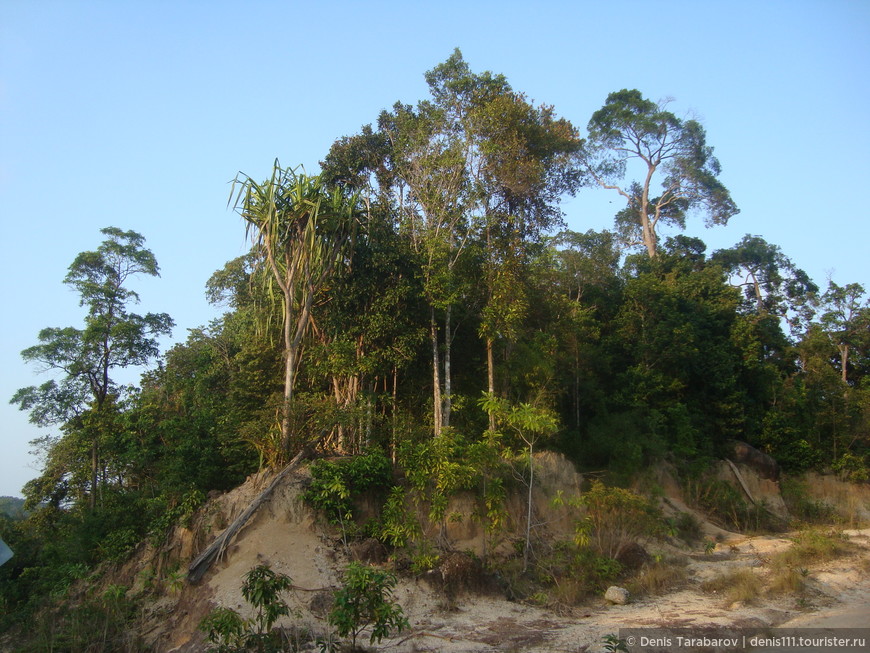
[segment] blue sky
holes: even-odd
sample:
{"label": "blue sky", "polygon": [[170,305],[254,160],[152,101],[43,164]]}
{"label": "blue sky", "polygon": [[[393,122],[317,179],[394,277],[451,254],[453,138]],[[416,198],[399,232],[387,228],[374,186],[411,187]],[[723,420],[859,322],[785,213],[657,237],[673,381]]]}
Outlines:
{"label": "blue sky", "polygon": [[[142,232],[161,265],[162,278],[134,283],[143,300],[140,309],[171,313],[177,323],[171,345],[218,314],[204,298],[204,283],[217,268],[246,250],[243,224],[227,207],[230,180],[239,172],[266,178],[274,159],[314,171],[334,139],[353,133],[399,99],[412,104],[427,95],[423,74],[459,47],[473,70],[503,73],[514,87],[582,127],[611,91],[636,87],[652,100],[673,96],[672,111],[698,115],[722,165],[724,181],[742,212],[724,228],[705,229],[699,220],[690,222],[686,233],[706,240],[711,250],[732,245],[749,232],[776,244],[822,286],[830,273],[838,283],[859,282],[870,288],[867,248],[870,224],[862,189],[867,187],[870,140],[870,3],[864,1],[714,2],[513,2],[285,2],[155,1],[149,2],[1,0],[0,11],[0,273],[4,319],[0,323],[0,495],[15,494],[38,473],[27,442],[49,431],[29,426],[25,415],[6,403],[16,389],[47,380],[21,361],[19,351],[34,344],[40,328],[82,324],[76,296],[61,283],[76,253],[98,247],[100,228],[111,225]],[[568,226],[577,230],[609,228],[619,199],[588,189],[564,205]]]}

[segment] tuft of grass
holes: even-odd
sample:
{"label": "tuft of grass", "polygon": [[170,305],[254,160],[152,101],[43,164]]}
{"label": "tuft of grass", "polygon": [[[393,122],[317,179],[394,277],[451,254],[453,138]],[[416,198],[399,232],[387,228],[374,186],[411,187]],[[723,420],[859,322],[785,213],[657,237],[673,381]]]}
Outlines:
{"label": "tuft of grass", "polygon": [[853,551],[854,547],[848,540],[841,531],[831,530],[808,529],[800,532],[793,538],[793,545],[788,549],[778,554],[772,561],[774,567],[789,567],[794,568],[807,567],[813,564],[817,564],[843,556]]}
{"label": "tuft of grass", "polygon": [[750,569],[740,569],[722,575],[701,584],[702,590],[708,593],[721,595],[729,602],[753,603],[762,592],[762,580]]}
{"label": "tuft of grass", "polygon": [[769,584],[768,593],[772,595],[791,594],[803,594],[806,589],[806,580],[808,577],[808,570],[805,568],[782,567],[774,569]]}
{"label": "tuft of grass", "polygon": [[650,564],[644,566],[640,571],[628,584],[628,588],[632,595],[639,596],[647,595],[654,596],[663,594],[674,588],[684,584],[688,577],[686,557],[669,557],[656,560]]}

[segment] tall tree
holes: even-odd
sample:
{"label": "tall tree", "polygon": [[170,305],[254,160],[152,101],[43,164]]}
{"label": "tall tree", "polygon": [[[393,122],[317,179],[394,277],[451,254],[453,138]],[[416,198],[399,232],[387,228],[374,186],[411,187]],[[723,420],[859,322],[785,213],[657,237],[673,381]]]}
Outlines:
{"label": "tall tree", "polygon": [[[452,381],[451,371],[452,311],[462,292],[458,286],[462,279],[455,273],[473,233],[466,210],[467,196],[464,191],[467,184],[462,143],[452,126],[450,117],[443,107],[425,100],[415,108],[407,105],[396,104],[392,112],[383,112],[379,120],[380,129],[388,135],[391,146],[390,157],[400,184],[398,188],[401,228],[421,262],[424,295],[429,306],[430,338],[433,363],[433,427],[437,436],[450,421]],[[444,366],[442,391],[441,359],[438,317],[439,312],[443,313]]]}
{"label": "tall tree", "polygon": [[[80,423],[94,424],[106,420],[113,398],[120,392],[112,377],[113,370],[146,364],[159,354],[157,338],[170,333],[174,321],[165,313],[140,315],[129,311],[129,305],[139,302],[139,294],[125,286],[129,279],[138,275],[159,276],[159,268],[153,253],[144,247],[144,238],[138,233],[110,227],[100,230],[107,238],[97,250],[79,254],[71,265],[64,282],[80,293],[80,305],[88,308],[84,328],[46,328],[39,333],[39,344],[22,351],[23,360],[38,364],[46,371],[52,370],[61,373],[60,382],[52,380],[39,387],[21,388],[10,401],[31,412],[31,422],[40,425],[66,423],[69,428],[75,429],[74,419],[78,418]],[[91,427],[91,472],[90,505],[95,506],[100,457],[100,431]],[[85,412],[92,414],[88,420],[81,419]]]}
{"label": "tall tree", "polygon": [[278,285],[282,306],[284,353],[284,402],[281,421],[281,434],[284,447],[288,450],[291,440],[291,407],[301,345],[310,323],[312,306],[319,290],[344,258],[356,231],[356,225],[361,216],[356,195],[349,196],[339,188],[328,189],[320,176],[312,176],[281,166],[276,159],[270,179],[260,183],[241,173],[234,180],[230,200],[246,222],[257,253],[262,256],[271,274],[268,278]]}
{"label": "tall tree", "polygon": [[813,303],[818,288],[804,271],[800,269],[775,245],[769,243],[760,237],[747,234],[740,242],[730,248],[716,251],[711,260],[722,265],[731,277],[731,284],[742,290],[746,307],[759,317],[772,316],[785,319],[794,333],[801,330],[811,316]]}
{"label": "tall tree", "polygon": [[849,383],[849,370],[850,356],[853,350],[870,346],[870,300],[863,299],[865,291],[862,285],[854,282],[841,287],[831,280],[828,289],[822,298],[824,311],[820,321],[839,354],[840,377],[844,385]]}
{"label": "tall tree", "polygon": [[[706,132],[697,120],[682,120],[666,109],[667,101],[658,103],[645,99],[639,91],[623,89],[608,96],[604,106],[593,114],[588,126],[589,134],[583,157],[586,171],[593,182],[606,189],[614,190],[626,199],[627,207],[617,215],[617,227],[630,243],[643,245],[650,257],[656,256],[659,238],[657,230],[661,224],[672,224],[684,229],[687,212],[699,209],[704,215],[707,226],[727,223],[730,217],[739,212],[728,191],[718,178],[721,170],[712,148],[706,144]],[[628,164],[639,161],[642,180],[624,184]],[[653,183],[661,179],[661,192],[656,196]]]}

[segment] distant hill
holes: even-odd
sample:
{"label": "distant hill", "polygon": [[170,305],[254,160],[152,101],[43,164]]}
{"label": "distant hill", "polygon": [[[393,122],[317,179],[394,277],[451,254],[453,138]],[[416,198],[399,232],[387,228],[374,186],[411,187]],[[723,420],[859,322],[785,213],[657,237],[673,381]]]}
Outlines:
{"label": "distant hill", "polygon": [[0,515],[2,515],[14,519],[19,519],[25,517],[24,504],[24,499],[8,496],[2,496],[0,499]]}

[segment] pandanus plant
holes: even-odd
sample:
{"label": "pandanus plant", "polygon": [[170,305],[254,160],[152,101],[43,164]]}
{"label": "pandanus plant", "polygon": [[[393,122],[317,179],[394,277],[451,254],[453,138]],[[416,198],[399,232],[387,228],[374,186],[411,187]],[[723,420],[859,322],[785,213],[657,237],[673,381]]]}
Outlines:
{"label": "pandanus plant", "polygon": [[349,195],[340,188],[328,188],[320,176],[307,175],[302,169],[282,168],[276,158],[271,177],[259,184],[246,174],[239,173],[233,183],[229,202],[246,222],[246,232],[270,273],[265,277],[271,290],[276,284],[280,292],[282,312],[285,368],[281,435],[284,452],[289,449],[291,441],[291,408],[302,340],[309,326],[313,302],[318,292],[339,266],[348,262],[357,227],[362,215],[358,195]]}

